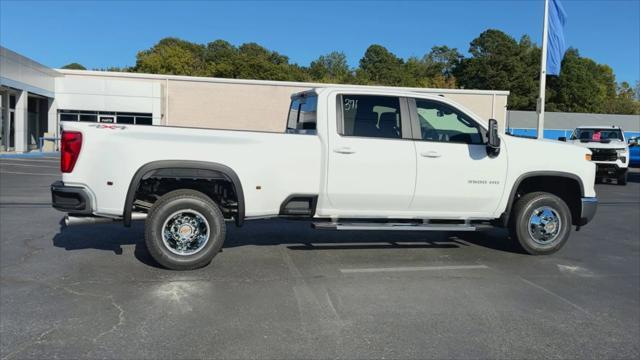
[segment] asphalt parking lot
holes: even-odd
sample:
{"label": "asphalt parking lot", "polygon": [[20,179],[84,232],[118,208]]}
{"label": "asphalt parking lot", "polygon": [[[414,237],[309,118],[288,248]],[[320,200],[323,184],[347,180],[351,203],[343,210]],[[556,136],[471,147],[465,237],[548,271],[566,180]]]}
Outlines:
{"label": "asphalt parking lot", "polygon": [[311,230],[308,223],[278,220],[250,222],[240,229],[230,226],[225,248],[208,267],[193,272],[175,272],[158,268],[145,250],[142,223],[128,229],[117,224],[82,226],[62,229],[62,213],[51,209],[48,185],[59,178],[57,158],[32,158],[0,160],[0,358],[393,358],[640,358],[640,172],[634,170],[626,187],[610,184],[596,185],[601,204],[594,222],[574,233],[567,246],[554,256],[534,257],[519,253],[501,230],[473,233],[336,232]]}

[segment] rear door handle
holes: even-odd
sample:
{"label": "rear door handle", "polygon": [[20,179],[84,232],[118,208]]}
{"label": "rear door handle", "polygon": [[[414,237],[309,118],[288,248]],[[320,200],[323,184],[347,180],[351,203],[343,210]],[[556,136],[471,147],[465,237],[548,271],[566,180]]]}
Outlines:
{"label": "rear door handle", "polygon": [[333,150],[335,153],[346,154],[351,154],[355,153],[355,151],[349,147],[338,147],[340,148],[336,148]]}
{"label": "rear door handle", "polygon": [[435,151],[426,151],[419,154],[423,157],[436,158],[437,158],[441,156],[441,154]]}

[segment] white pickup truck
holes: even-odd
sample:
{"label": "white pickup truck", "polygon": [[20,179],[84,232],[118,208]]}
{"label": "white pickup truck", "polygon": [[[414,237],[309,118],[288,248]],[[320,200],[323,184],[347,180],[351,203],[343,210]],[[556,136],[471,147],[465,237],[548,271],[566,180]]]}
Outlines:
{"label": "white pickup truck", "polygon": [[625,139],[624,132],[619,126],[583,126],[575,129],[568,141],[565,136],[558,139],[564,141],[587,148],[592,151],[592,160],[596,165],[596,181],[600,182],[605,178],[612,178],[616,179],[618,185],[626,185],[627,181],[627,173],[629,165],[630,157],[629,147]]}
{"label": "white pickup truck", "polygon": [[240,227],[248,220],[275,217],[309,219],[315,229],[354,230],[413,230],[472,231],[485,226],[507,227],[512,237],[530,254],[550,254],[561,248],[568,239],[572,226],[581,226],[593,219],[598,205],[594,188],[595,166],[590,160],[591,150],[556,141],[543,141],[514,137],[499,133],[496,121],[482,119],[448,98],[404,91],[331,87],[293,94],[285,133],[276,133],[130,125],[62,122],[61,180],[51,186],[53,207],[68,213],[67,224],[122,220],[126,227],[135,219],[145,219],[145,241],[151,254],[159,264],[172,269],[194,269],[208,264],[220,250],[225,238],[225,221],[233,221]]}

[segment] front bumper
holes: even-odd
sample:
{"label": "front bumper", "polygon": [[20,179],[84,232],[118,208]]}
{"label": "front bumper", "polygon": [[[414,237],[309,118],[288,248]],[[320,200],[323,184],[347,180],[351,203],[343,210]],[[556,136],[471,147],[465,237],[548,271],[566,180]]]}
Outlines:
{"label": "front bumper", "polygon": [[616,177],[621,174],[627,171],[628,165],[619,161],[618,161],[614,162],[595,162],[596,166],[596,176],[601,177]]}
{"label": "front bumper", "polygon": [[578,225],[584,225],[591,221],[594,217],[597,211],[598,201],[596,197],[585,197],[581,199],[581,213]]}
{"label": "front bumper", "polygon": [[51,184],[52,205],[55,209],[65,212],[75,214],[90,214],[92,211],[91,199],[85,188],[79,187],[67,186],[61,181],[57,181]]}

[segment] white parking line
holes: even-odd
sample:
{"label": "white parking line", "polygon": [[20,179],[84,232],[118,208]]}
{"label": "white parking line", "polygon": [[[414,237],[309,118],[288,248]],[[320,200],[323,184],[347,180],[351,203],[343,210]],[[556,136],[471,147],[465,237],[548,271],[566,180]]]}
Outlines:
{"label": "white parking line", "polygon": [[454,265],[450,266],[429,266],[407,267],[399,267],[377,268],[363,268],[341,269],[340,270],[341,273],[365,273],[388,272],[398,272],[421,271],[430,271],[434,270],[438,271],[449,270],[458,270],[481,269],[488,269],[489,267],[485,265]]}
{"label": "white parking line", "polygon": [[13,164],[4,163],[0,163],[0,166],[17,166],[30,167],[49,168],[58,168],[58,166],[49,166],[41,165],[23,164],[17,164],[11,163]]}
{"label": "white parking line", "polygon": [[1,172],[0,170],[0,174],[9,174],[28,175],[46,176],[50,176],[61,177],[61,174],[40,173],[36,173],[20,172],[2,171]]}

